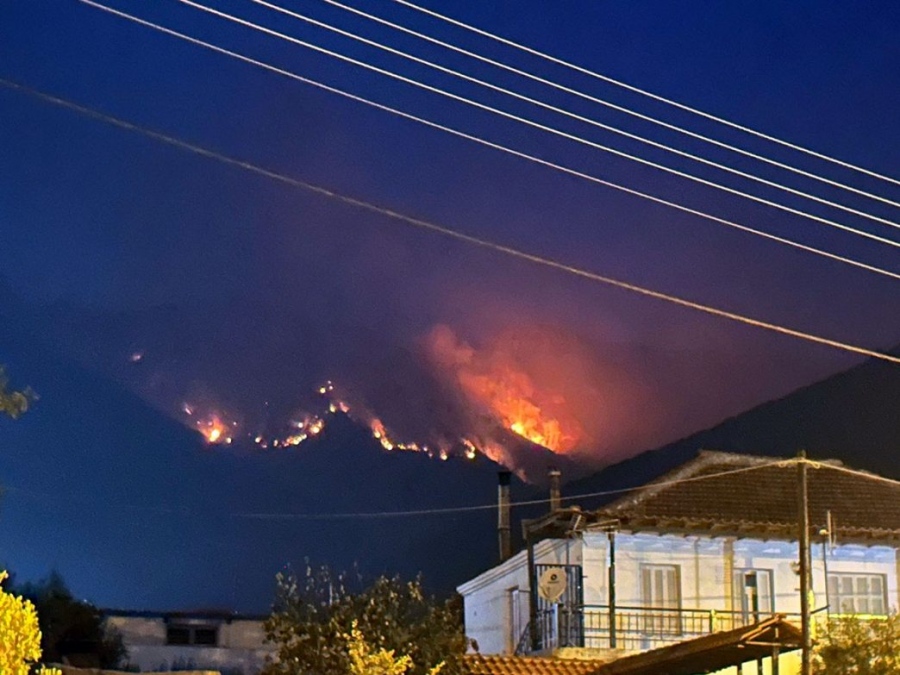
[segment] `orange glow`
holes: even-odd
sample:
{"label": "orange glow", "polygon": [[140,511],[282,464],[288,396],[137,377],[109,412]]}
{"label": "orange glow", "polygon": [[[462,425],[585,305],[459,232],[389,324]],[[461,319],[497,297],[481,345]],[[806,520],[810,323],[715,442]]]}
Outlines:
{"label": "orange glow", "polygon": [[465,448],[465,455],[467,459],[474,460],[477,456],[477,449],[475,445],[468,439],[462,439],[462,442]]}
{"label": "orange glow", "polygon": [[206,418],[196,420],[196,427],[205,438],[208,444],[229,444],[233,441],[229,432],[230,428],[228,424],[222,420],[220,416],[215,413],[211,413]]}
{"label": "orange glow", "polygon": [[487,408],[505,428],[535,444],[545,447],[554,452],[561,453],[571,450],[577,440],[578,429],[574,425],[568,434],[561,420],[545,413],[535,401],[534,385],[528,375],[509,366],[498,366],[486,374],[463,371],[458,372],[459,382],[467,397]]}
{"label": "orange glow", "polygon": [[262,449],[274,448],[283,449],[295,448],[320,435],[331,419],[328,415],[345,414],[357,421],[367,420],[371,435],[387,451],[402,451],[424,453],[430,457],[446,461],[457,454],[474,460],[480,452],[474,442],[464,437],[458,438],[456,446],[442,438],[437,440],[438,450],[423,443],[397,441],[382,421],[365,410],[356,410],[352,412],[350,406],[338,397],[335,386],[330,380],[316,390],[326,399],[320,414],[297,412],[286,431],[271,434],[259,429],[241,435],[238,431],[238,423],[227,421],[231,418],[224,413],[186,402],[182,404],[182,411],[188,418],[187,423],[201,432],[209,445],[231,444],[242,437]]}
{"label": "orange glow", "polygon": [[478,413],[473,420],[473,427],[482,430],[484,436],[491,436],[490,430],[479,426],[478,417],[486,418],[519,436],[556,453],[566,453],[574,450],[583,441],[584,429],[571,411],[571,406],[563,392],[569,389],[567,381],[558,377],[555,369],[547,364],[561,363],[553,352],[545,348],[529,356],[524,354],[519,336],[515,334],[502,336],[484,349],[475,349],[458,338],[448,326],[436,326],[426,338],[430,353],[435,364]]}
{"label": "orange glow", "polygon": [[415,442],[405,443],[397,442],[391,438],[387,430],[379,418],[373,418],[369,424],[373,438],[377,440],[385,450],[389,451],[398,450],[414,452],[427,452],[427,446],[421,446]]}

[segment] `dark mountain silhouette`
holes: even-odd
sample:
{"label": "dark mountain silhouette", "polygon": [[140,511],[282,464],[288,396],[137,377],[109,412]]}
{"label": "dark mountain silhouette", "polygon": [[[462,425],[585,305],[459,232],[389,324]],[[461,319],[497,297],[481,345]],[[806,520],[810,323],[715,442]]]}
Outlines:
{"label": "dark mountain silhouette", "polygon": [[[254,447],[211,448],[195,433],[117,383],[114,374],[91,366],[90,359],[77,359],[60,342],[67,331],[50,332],[46,320],[18,302],[14,293],[0,282],[0,363],[5,363],[16,387],[32,386],[42,398],[18,422],[0,418],[0,484],[6,489],[0,501],[0,561],[26,580],[58,568],[78,595],[101,605],[138,609],[169,609],[216,606],[263,612],[271,600],[275,573],[286,565],[303,566],[306,560],[346,568],[358,561],[364,573],[398,572],[409,576],[422,570],[431,588],[444,593],[496,562],[496,464],[485,458],[437,460],[418,453],[385,452],[365,428],[338,414],[320,436],[297,449],[264,452]],[[760,406],[710,429],[604,469],[598,474],[566,485],[567,495],[640,485],[690,459],[702,448],[787,457],[803,447],[814,457],[838,458],[853,466],[900,478],[894,455],[900,435],[900,371],[891,364],[872,361]],[[449,514],[370,517],[369,512],[432,509],[483,503],[485,510]],[[544,497],[543,492],[514,480],[513,500]],[[515,521],[541,513],[544,505],[514,509]],[[534,471],[540,472],[548,457],[533,447]],[[349,518],[315,518],[315,514],[356,513]],[[603,498],[577,500],[585,507],[600,506]]]}
{"label": "dark mountain silhouette", "polygon": [[[900,479],[900,366],[885,361],[872,359],[850,369],[800,389],[784,397],[758,406],[708,429],[606,468],[592,476],[570,483],[566,491],[573,495],[636,486],[658,477],[696,456],[700,449],[728,451],[764,456],[783,457],[793,456],[803,448],[811,458],[838,459],[853,467]],[[599,506],[612,498],[596,498],[577,500],[585,507]],[[900,354],[900,345],[890,353]]]}
{"label": "dark mountain silhouette", "polygon": [[[0,363],[6,364],[15,386],[31,385],[41,398],[18,422],[0,418],[0,481],[5,491],[0,504],[0,565],[8,565],[24,580],[58,568],[77,595],[106,606],[166,609],[219,606],[246,611],[264,611],[271,600],[275,574],[286,565],[305,566],[305,559],[345,569],[358,562],[364,574],[423,572],[431,589],[448,593],[456,583],[490,565],[496,557],[496,464],[484,457],[441,460],[418,453],[384,451],[367,430],[343,415],[336,415],[320,436],[297,449],[266,451],[253,447],[209,448],[199,434],[172,420],[104,375],[72,362],[31,333],[11,294],[0,305]],[[485,510],[452,514],[381,517],[315,518],[319,514],[430,509],[485,504]],[[522,493],[524,484],[514,480],[513,490]]]}

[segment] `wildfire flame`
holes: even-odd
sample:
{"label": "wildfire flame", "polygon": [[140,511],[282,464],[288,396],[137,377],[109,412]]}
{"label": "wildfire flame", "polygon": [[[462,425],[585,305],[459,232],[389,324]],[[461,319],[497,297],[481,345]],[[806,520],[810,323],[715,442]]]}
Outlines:
{"label": "wildfire flame", "polygon": [[564,432],[560,420],[553,417],[548,417],[534,401],[534,388],[529,377],[523,373],[507,369],[500,372],[485,375],[463,372],[459,373],[459,382],[468,397],[479,402],[491,411],[507,429],[528,440],[556,452],[564,452],[572,447],[574,437]]}
{"label": "wildfire flame", "polygon": [[[467,400],[511,432],[557,453],[565,453],[575,448],[583,433],[578,421],[562,413],[561,396],[539,390],[532,378],[510,352],[497,348],[481,354],[458,339],[447,326],[439,326],[432,331],[428,341],[432,356],[444,372],[449,375]],[[547,402],[556,404],[552,412],[548,409]]]}
{"label": "wildfire flame", "polygon": [[217,413],[212,413],[205,418],[196,420],[196,427],[205,438],[208,444],[231,444],[233,440],[231,434],[232,428],[235,424],[230,425],[223,421]]}
{"label": "wildfire flame", "polygon": [[[247,438],[260,448],[294,448],[321,434],[326,427],[329,415],[343,414],[367,421],[372,436],[387,451],[398,451],[421,452],[445,461],[454,454],[450,445],[442,441],[436,454],[428,445],[415,442],[400,442],[394,439],[380,419],[365,413],[357,416],[345,401],[335,397],[335,385],[330,381],[316,389],[320,395],[328,397],[327,407],[321,415],[304,413],[297,416],[290,424],[290,432],[284,435],[267,435],[263,433],[248,434]],[[234,440],[233,433],[238,425],[235,421],[229,425],[225,420],[226,415],[215,411],[205,415],[198,413],[198,406],[185,402],[182,406],[182,412],[191,419],[191,424],[201,432],[209,444],[231,444]],[[479,452],[475,442],[467,438],[460,438],[459,442],[462,450],[459,454],[471,460],[477,459]]]}

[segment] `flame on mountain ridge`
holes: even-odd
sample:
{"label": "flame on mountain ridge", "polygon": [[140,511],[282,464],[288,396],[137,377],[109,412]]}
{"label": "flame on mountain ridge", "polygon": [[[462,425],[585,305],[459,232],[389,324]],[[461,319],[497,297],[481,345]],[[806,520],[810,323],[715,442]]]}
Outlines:
{"label": "flame on mountain ridge", "polygon": [[516,358],[515,350],[500,344],[480,352],[459,339],[448,326],[438,325],[425,338],[429,354],[440,370],[469,403],[511,432],[557,453],[564,454],[576,449],[584,437],[584,430],[576,418],[566,412],[566,398],[557,390],[538,387],[534,378]]}
{"label": "flame on mountain ridge", "polygon": [[[358,412],[354,410],[342,399],[338,399],[334,384],[329,381],[316,390],[329,401],[322,415],[303,413],[296,414],[290,425],[291,431],[285,435],[247,434],[254,444],[263,449],[296,447],[320,435],[327,425],[327,416],[341,413],[367,425],[373,437],[387,451],[419,452],[447,461],[454,452],[450,444],[443,440],[438,440],[436,450],[428,445],[415,442],[400,442],[394,439],[380,419],[362,409]],[[200,415],[197,411],[199,406],[186,402],[182,406],[182,411],[190,420],[190,424],[199,431],[209,445],[231,444],[237,436],[238,422],[228,423],[224,421],[226,415],[216,410]],[[472,440],[464,437],[459,439],[460,455],[472,460],[478,456],[478,449]]]}

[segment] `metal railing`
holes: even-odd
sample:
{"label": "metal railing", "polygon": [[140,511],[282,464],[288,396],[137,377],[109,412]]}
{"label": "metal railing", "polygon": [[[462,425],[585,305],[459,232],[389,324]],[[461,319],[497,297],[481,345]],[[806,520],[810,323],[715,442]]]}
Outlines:
{"label": "metal railing", "polygon": [[[632,651],[647,650],[709,634],[750,625],[771,616],[767,613],[756,614],[749,612],[726,610],[617,606],[614,611],[615,623],[612,631],[610,607],[601,605],[586,605],[575,608],[559,607],[539,613],[536,649],[527,649],[523,651],[550,651],[561,647],[614,648]],[[785,615],[799,623],[799,615]]]}

